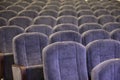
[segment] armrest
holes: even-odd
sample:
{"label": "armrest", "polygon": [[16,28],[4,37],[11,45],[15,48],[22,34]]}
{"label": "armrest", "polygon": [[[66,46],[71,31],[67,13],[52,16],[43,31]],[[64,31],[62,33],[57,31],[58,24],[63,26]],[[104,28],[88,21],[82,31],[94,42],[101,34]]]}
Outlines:
{"label": "armrest", "polygon": [[22,66],[16,65],[12,65],[13,78],[13,80],[27,80],[26,77],[26,68]]}
{"label": "armrest", "polygon": [[[43,66],[42,65],[30,66],[25,67],[23,66],[14,65],[12,66],[13,76],[13,80],[36,80],[40,79],[38,80],[43,80],[44,76],[43,78]],[[36,77],[37,79],[35,79]],[[28,76],[29,76],[29,77],[28,78]],[[32,78],[32,76],[33,76],[33,77]],[[29,79],[29,78],[30,78],[31,79]]]}

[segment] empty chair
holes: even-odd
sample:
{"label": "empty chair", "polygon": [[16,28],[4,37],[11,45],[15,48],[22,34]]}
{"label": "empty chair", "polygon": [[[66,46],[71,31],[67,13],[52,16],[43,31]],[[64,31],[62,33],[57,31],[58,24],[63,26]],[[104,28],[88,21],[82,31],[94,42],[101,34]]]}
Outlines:
{"label": "empty chair", "polygon": [[0,5],[0,10],[4,10],[6,8],[4,6]]}
{"label": "empty chair", "polygon": [[114,59],[112,59],[106,60],[98,65],[94,68],[93,69],[91,73],[91,77],[92,75],[91,80],[106,80],[104,79],[109,80],[120,80],[119,72],[120,66],[120,59],[118,58]]}
{"label": "empty chair", "polygon": [[111,11],[111,15],[116,16],[116,17],[120,15],[120,9],[115,9]]}
{"label": "empty chair", "polygon": [[35,5],[30,5],[32,6],[28,6],[24,9],[29,10],[31,10],[39,12],[42,10],[42,7]]}
{"label": "empty chair", "polygon": [[[15,37],[14,36],[13,43],[13,47],[14,59],[15,65],[12,66],[13,75],[13,79],[16,80],[16,79],[19,80],[24,80],[22,79],[29,80],[43,80],[43,75],[42,71],[43,73],[42,68],[43,68],[41,64],[42,64],[42,49],[46,46],[48,45],[48,37],[44,34],[36,32],[31,32],[33,33],[24,33],[19,35]],[[25,72],[23,76],[22,72]]]}
{"label": "empty chair", "polygon": [[120,23],[116,22],[108,22],[110,23],[105,23],[107,24],[103,25],[103,29],[109,32],[113,31],[115,29],[120,28]]}
{"label": "empty chair", "polygon": [[18,13],[19,12],[23,10],[24,8],[22,6],[16,5],[10,5],[12,6],[9,6],[5,9],[9,10],[12,10]]}
{"label": "empty chair", "polygon": [[4,2],[6,0],[0,0],[0,2]]}
{"label": "empty chair", "polygon": [[14,2],[20,1],[18,0],[9,0],[7,1]]}
{"label": "empty chair", "polygon": [[120,28],[113,30],[110,34],[112,39],[120,41]]}
{"label": "empty chair", "polygon": [[55,5],[47,5],[43,7],[43,10],[52,10],[50,9],[57,11],[59,11],[59,7]]}
{"label": "empty chair", "polygon": [[[43,63],[45,79],[48,80],[61,80],[59,79],[64,80],[88,80],[86,65],[86,54],[85,54],[86,52],[85,47],[79,43],[73,42],[57,42],[52,44],[51,44],[43,49]],[[82,66],[81,64],[82,62]]]}
{"label": "empty chair", "polygon": [[95,16],[91,15],[83,15],[84,16],[80,16],[78,19],[78,25],[80,25],[86,23],[97,23],[98,21],[98,20]]}
{"label": "empty chair", "polygon": [[81,36],[78,32],[72,31],[58,31],[60,32],[56,32],[51,35],[50,34],[49,40],[50,38],[50,43],[58,42],[67,41],[73,41],[81,43]]}
{"label": "empty chair", "polygon": [[27,2],[21,1],[23,2],[19,2],[15,4],[23,7],[24,7],[24,8],[28,6],[30,4]]}
{"label": "empty chair", "polygon": [[72,16],[61,16],[57,18],[57,24],[70,23],[71,24],[78,25],[78,21],[76,17]]}
{"label": "empty chair", "polygon": [[65,9],[70,10],[75,10],[75,7],[71,5],[63,5],[65,6],[61,6],[60,9],[61,10],[65,10],[63,9],[67,10]]}
{"label": "empty chair", "polygon": [[78,17],[82,16],[83,15],[94,15],[93,11],[89,10],[79,10],[78,13]]}
{"label": "empty chair", "polygon": [[28,17],[24,16],[19,16],[11,18],[8,22],[9,25],[16,25],[21,27],[24,28],[24,29],[32,24],[32,19]]}
{"label": "empty chair", "polygon": [[90,10],[90,7],[87,5],[78,5],[80,6],[76,7],[76,11],[83,10]]}
{"label": "empty chair", "polygon": [[91,71],[95,66],[104,61],[110,59],[116,58],[120,58],[120,52],[119,54],[120,50],[120,42],[115,40],[107,39],[109,40],[97,40],[90,43],[86,46],[87,52],[87,59],[88,67],[89,77],[91,72]]}
{"label": "empty chair", "polygon": [[24,0],[29,3],[33,2],[33,0]]}
{"label": "empty chair", "polygon": [[77,17],[77,15],[76,11],[72,10],[69,10],[65,9],[67,10],[63,9],[65,10],[60,10],[58,14],[59,16],[63,16],[67,15],[68,17],[68,15]]}
{"label": "empty chair", "polygon": [[114,16],[108,15],[103,15],[99,17],[98,18],[98,23],[102,25],[103,25],[110,22],[115,22],[116,21]]}
{"label": "empty chair", "polygon": [[79,26],[79,33],[81,34],[86,31],[91,30],[98,29],[102,29],[102,26],[100,24],[96,23],[86,23]]}
{"label": "empty chair", "polygon": [[5,7],[5,8],[11,5],[12,5],[12,3],[8,1],[6,2],[0,2],[0,5]]}
{"label": "empty chair", "polygon": [[5,18],[1,17],[0,18],[0,28],[2,26],[6,26],[7,24],[7,20]]}
{"label": "empty chair", "polygon": [[36,11],[30,10],[24,10],[18,13],[19,16],[24,16],[29,17],[33,19],[38,16],[38,13]]}
{"label": "empty chair", "polygon": [[89,4],[90,6],[99,5],[101,6],[101,3],[98,1],[93,1],[89,2]]}
{"label": "empty chair", "polygon": [[120,16],[117,16],[116,19],[117,22],[120,22]]}
{"label": "empty chair", "polygon": [[40,11],[39,16],[51,16],[57,18],[58,14],[59,13],[55,10],[51,10],[53,9],[49,10],[44,10]]}
{"label": "empty chair", "polygon": [[102,6],[107,6],[112,5],[114,4],[109,1],[106,2],[104,2],[103,1]]}
{"label": "empty chair", "polygon": [[64,5],[73,5],[74,7],[74,2],[72,1],[67,1],[65,3],[64,1],[61,5],[63,6]]}
{"label": "empty chair", "polygon": [[85,1],[76,1],[75,4],[76,7],[82,4],[88,5],[86,4],[89,4]]}
{"label": "empty chair", "polygon": [[61,1],[56,0],[58,1],[48,1],[46,5],[55,5],[59,7],[61,5],[60,2]]}
{"label": "empty chair", "polygon": [[90,8],[94,11],[101,9],[104,9],[104,7],[100,5],[95,5]]}
{"label": "empty chair", "polygon": [[45,6],[45,3],[41,1],[35,1],[30,5],[34,5],[42,7]]}
{"label": "empty chair", "polygon": [[17,26],[3,26],[5,27],[0,27],[0,79],[3,78],[5,80],[13,80],[12,74],[12,70],[11,67],[14,62],[13,59],[12,45],[12,41],[13,37],[14,37],[19,34],[24,32],[25,31],[21,28]]}
{"label": "empty chair", "polygon": [[98,29],[94,30],[89,30],[83,33],[82,36],[82,44],[86,46],[87,44],[95,40],[104,39],[110,39],[110,36],[108,32],[104,30],[100,29],[96,30]]}
{"label": "empty chair", "polygon": [[77,26],[73,24],[60,24],[58,25],[57,25],[53,28],[53,32],[64,31],[65,31],[68,30],[66,31],[70,30],[78,32],[78,26]]}
{"label": "empty chair", "polygon": [[108,11],[105,9],[98,9],[100,10],[96,10],[94,13],[96,17],[98,17],[102,15],[110,15],[109,11]]}
{"label": "empty chair", "polygon": [[47,35],[48,37],[51,33],[52,35],[52,27],[47,25],[32,25],[28,27],[25,29],[25,32],[39,32]]}
{"label": "empty chair", "polygon": [[111,11],[115,9],[119,9],[120,8],[114,5],[109,5],[105,7],[108,11]]}
{"label": "empty chair", "polygon": [[50,16],[38,16],[40,17],[36,17],[34,20],[34,24],[38,24],[36,25],[41,24],[43,24],[48,25],[52,27],[54,27],[56,24],[56,19],[54,17]]}
{"label": "empty chair", "polygon": [[4,10],[0,11],[0,17],[2,17],[8,20],[11,18],[16,16],[18,14],[14,11],[10,10]]}

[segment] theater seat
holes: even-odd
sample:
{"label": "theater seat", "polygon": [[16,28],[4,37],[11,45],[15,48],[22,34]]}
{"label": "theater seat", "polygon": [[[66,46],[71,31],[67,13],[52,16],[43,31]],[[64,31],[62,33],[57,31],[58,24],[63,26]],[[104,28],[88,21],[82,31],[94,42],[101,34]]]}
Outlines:
{"label": "theater seat", "polygon": [[80,43],[81,43],[81,39],[82,41],[81,36],[78,32],[72,31],[58,31],[60,32],[56,32],[51,35],[50,34],[50,38],[49,36],[50,43],[58,42],[67,41],[74,41]]}
{"label": "theater seat", "polygon": [[86,66],[88,66],[88,70],[89,76],[90,78],[91,71],[95,66],[104,61],[110,59],[116,58],[120,58],[120,52],[119,54],[120,50],[120,42],[115,40],[107,39],[109,40],[97,40],[90,43],[86,46],[87,52],[87,61],[88,65]]}
{"label": "theater seat", "polygon": [[48,46],[44,48],[43,53],[43,62],[44,72],[45,80],[88,80],[86,65],[86,51],[84,46],[79,43],[73,42],[69,42],[70,41],[66,42],[58,42],[51,44]]}
{"label": "theater seat", "polygon": [[25,32],[39,32],[44,34],[48,36],[51,34],[52,34],[52,27],[47,25],[32,25],[28,27],[25,29]]}
{"label": "theater seat", "polygon": [[91,75],[92,76],[91,80],[120,80],[120,75],[119,77],[120,73],[119,75],[120,63],[120,59],[118,58],[114,59],[112,59],[106,60],[95,67],[93,69]]}
{"label": "theater seat", "polygon": [[14,37],[19,34],[24,32],[24,29],[20,28],[22,27],[14,26],[3,26],[5,27],[0,27],[0,79],[3,78],[5,80],[13,80],[12,75],[12,71],[11,67],[14,62],[13,59],[13,55],[12,48],[13,50],[12,45],[12,41],[13,37]]}
{"label": "theater seat", "polygon": [[42,63],[42,50],[48,43],[48,37],[45,35],[41,33],[35,32],[31,33],[24,33],[19,35],[15,37],[14,36],[13,42],[13,46],[14,60],[15,64],[12,67],[13,75],[13,79],[16,80],[44,80],[43,77],[43,72],[42,68],[43,70]]}

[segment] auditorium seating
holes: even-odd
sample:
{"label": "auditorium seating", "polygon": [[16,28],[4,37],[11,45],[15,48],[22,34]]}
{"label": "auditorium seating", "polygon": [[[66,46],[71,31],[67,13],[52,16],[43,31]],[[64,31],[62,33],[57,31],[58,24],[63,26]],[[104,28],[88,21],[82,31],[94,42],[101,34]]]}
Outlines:
{"label": "auditorium seating", "polygon": [[120,68],[120,59],[118,58],[114,59],[110,59],[103,62],[96,66],[92,71],[91,76],[92,76],[91,80],[106,80],[104,79],[109,80],[119,80],[120,79],[119,72],[118,72]]}
{"label": "auditorium seating", "polygon": [[14,62],[13,59],[13,55],[14,55],[12,51],[13,47],[12,49],[12,41],[13,37],[14,37],[19,34],[24,32],[24,31],[21,27],[15,26],[3,26],[5,27],[0,27],[0,79],[3,78],[6,80],[13,80],[12,75],[12,71],[11,67]]}
{"label": "auditorium seating", "polygon": [[115,9],[111,11],[111,15],[115,16],[116,17],[120,15],[120,9]]}
{"label": "auditorium seating", "polygon": [[54,27],[56,24],[56,18],[55,18],[51,16],[39,16],[34,19],[33,24],[38,24],[36,25],[41,24],[43,24],[48,25],[52,27]]}
{"label": "auditorium seating", "polygon": [[79,33],[81,33],[81,34],[86,31],[91,30],[98,29],[102,29],[102,25],[101,25],[97,23],[86,23],[79,26]]}
{"label": "auditorium seating", "polygon": [[90,43],[86,46],[87,52],[87,62],[88,66],[87,64],[88,68],[87,66],[88,70],[89,76],[90,77],[91,70],[97,65],[101,62],[105,61],[106,60],[116,58],[120,58],[120,52],[119,54],[120,50],[120,42],[118,41],[107,39],[109,40],[97,40]]}
{"label": "auditorium seating", "polygon": [[103,29],[109,32],[110,32],[118,28],[120,28],[120,23],[116,22],[108,22],[110,23],[105,23],[107,24],[103,25]]}
{"label": "auditorium seating", "polygon": [[108,32],[104,30],[100,29],[95,29],[97,30],[89,30],[85,32],[81,35],[82,37],[82,44],[86,46],[87,44],[95,40],[104,39],[110,39],[110,36]]}
{"label": "auditorium seating", "polygon": [[82,15],[84,16],[80,16],[78,19],[78,24],[80,27],[81,24],[88,23],[98,23],[98,19],[93,15]]}
{"label": "auditorium seating", "polygon": [[110,34],[112,39],[119,41],[120,41],[120,29],[117,29],[113,30]]}
{"label": "auditorium seating", "polygon": [[94,11],[95,16],[98,17],[102,15],[109,15],[110,14],[109,11],[108,11],[105,9],[98,9]]}
{"label": "auditorium seating", "polygon": [[45,80],[60,80],[58,79],[65,80],[88,80],[86,65],[86,50],[84,46],[79,43],[73,42],[58,42],[56,43],[50,44],[50,45],[44,48],[43,53],[43,61],[44,65],[43,63],[44,70]]}
{"label": "auditorium seating", "polygon": [[39,14],[39,16],[51,16],[57,18],[58,16],[58,12],[55,10],[51,10],[53,9],[49,10],[41,10]]}
{"label": "auditorium seating", "polygon": [[78,19],[76,17],[68,15],[63,15],[65,16],[61,16],[57,18],[57,24],[64,24],[62,23],[67,24],[65,23],[69,24],[68,23],[76,25],[78,25]]}
{"label": "auditorium seating", "polygon": [[116,21],[114,16],[108,15],[103,15],[99,17],[98,18],[98,23],[102,25],[103,25],[109,22],[115,22]]}
{"label": "auditorium seating", "polygon": [[24,8],[24,7],[17,5],[12,5],[10,6],[9,6],[5,9],[10,10],[12,10],[18,13],[19,12],[23,10]]}
{"label": "auditorium seating", "polygon": [[72,16],[77,17],[77,15],[76,11],[68,9],[63,9],[65,10],[60,10],[58,14],[58,16],[67,16],[65,15],[70,16],[68,15]]}
{"label": "auditorium seating", "polygon": [[8,22],[9,25],[16,25],[21,27],[24,28],[24,29],[32,24],[32,19],[28,17],[24,16],[18,16],[11,18]]}
{"label": "auditorium seating", "polygon": [[19,35],[15,37],[14,36],[13,42],[13,46],[14,50],[13,48],[14,58],[15,63],[12,67],[13,75],[14,80],[25,80],[23,79],[28,80],[43,80],[43,72],[42,68],[43,70],[42,63],[43,63],[42,60],[42,50],[47,44],[48,46],[48,37],[45,35],[41,33],[33,32],[35,33],[24,33]]}
{"label": "auditorium seating", "polygon": [[116,21],[119,22],[120,22],[120,15],[116,17]]}
{"label": "auditorium seating", "polygon": [[58,31],[60,32],[56,32],[51,35],[50,34],[49,41],[51,43],[59,42],[66,41],[74,41],[79,43],[83,42],[82,41],[81,35],[77,32],[73,31]]}
{"label": "auditorium seating", "polygon": [[52,34],[52,27],[47,25],[32,25],[28,27],[25,29],[25,32],[39,32],[44,34],[48,36],[51,34]]}
{"label": "auditorium seating", "polygon": [[8,20],[13,17],[17,16],[17,13],[15,11],[11,10],[4,10],[0,11],[0,17],[2,17]]}
{"label": "auditorium seating", "polygon": [[[97,54],[88,58],[88,56],[87,55],[86,60],[91,59],[88,61],[90,61],[98,60],[97,53],[103,53],[99,56],[104,56],[102,61],[102,58],[100,57],[101,61],[95,65],[90,62],[90,65],[93,65],[91,69],[89,71],[89,62],[85,62],[84,64],[88,65],[86,71],[87,71],[89,75],[85,75],[89,77],[90,78],[81,78],[82,74],[78,73],[77,77],[76,74],[72,75],[73,73],[66,74],[67,73],[63,74],[66,75],[62,77],[62,73],[61,72],[61,77],[55,78],[55,79],[68,80],[66,79],[73,80],[79,80],[83,79],[88,80],[92,80],[91,73],[92,69],[100,63],[105,60],[109,59],[109,55],[115,55],[111,53],[108,52],[114,52],[118,54],[119,51],[114,51],[120,48],[118,47],[120,46],[111,45],[111,42],[115,42],[120,43],[119,35],[120,21],[120,1],[114,0],[0,0],[0,28],[9,27],[16,27],[22,28],[22,32],[23,31],[20,35],[39,34],[43,35],[48,39],[44,40],[48,43],[43,47],[46,47],[53,44],[60,43],[64,43],[65,44],[70,41],[74,43],[74,42],[83,46],[84,46],[86,52],[85,53],[86,55],[89,51],[90,54],[95,53]],[[29,58],[30,60],[31,58],[30,63],[35,63],[33,62],[41,59],[43,63],[43,60],[38,56],[42,53],[41,57],[44,57],[41,46],[39,50],[38,46],[35,50],[38,49],[40,52],[40,54],[36,53],[37,51],[33,53],[27,54],[27,51],[21,58],[18,56],[19,57],[14,56],[19,53],[20,49],[23,49],[21,51],[25,50],[25,48],[28,49],[28,45],[30,47],[35,44],[38,45],[38,42],[34,36],[30,36],[31,41],[25,41],[26,44],[24,49],[21,46],[22,42],[20,42],[20,44],[19,51],[13,56],[15,57],[14,62],[19,59],[20,63],[10,64],[14,67],[8,66],[5,66],[3,70],[5,71],[4,76],[2,76],[2,80],[47,80],[53,80],[53,76],[48,78],[49,73],[44,73],[46,72],[42,71],[44,68],[43,66],[44,64],[40,64],[25,66],[27,65],[21,65],[22,63],[23,62],[28,60],[28,65],[29,63]],[[96,45],[92,50],[88,51],[87,50],[89,45],[93,45],[94,41],[105,41],[105,43],[98,44],[96,48]],[[6,67],[10,69],[12,68],[13,70],[13,79],[8,77],[12,75],[12,73],[9,73],[9,69],[7,74],[6,72]],[[5,35],[3,31],[0,35],[4,36],[8,36],[12,35],[14,31],[6,33],[6,31],[5,30]],[[13,41],[10,49],[15,49],[19,50],[14,46],[14,41]],[[53,64],[52,67],[54,68],[56,67],[56,70],[62,70],[61,66],[60,69],[55,66]],[[0,41],[4,39],[4,41],[8,41],[7,40],[6,38],[0,38]],[[112,56],[112,58],[119,58],[119,55],[115,56]],[[12,39],[20,34],[16,34],[15,36],[10,39],[13,40],[15,39]],[[24,61],[20,59],[24,57],[27,56]],[[18,40],[17,40],[15,45],[19,45]],[[9,56],[5,57],[6,61],[7,59],[9,60]],[[2,62],[2,64],[7,63],[9,64],[9,61],[8,62],[4,61],[6,62]],[[75,73],[79,72],[77,65],[76,68],[77,68],[77,72],[75,72]],[[0,64],[0,72],[2,71],[1,68],[1,63]],[[5,45],[8,44],[1,43],[0,45],[2,46],[1,44]],[[69,51],[68,52],[67,56],[70,50],[66,50],[65,52]],[[42,45],[44,41],[40,41]],[[66,66],[63,70],[67,70]],[[43,76],[45,76],[45,79],[43,79]],[[49,52],[52,53],[51,49]],[[56,74],[54,71],[53,72],[53,74]],[[107,46],[109,48],[106,48],[106,44]],[[106,54],[104,55],[104,50]],[[69,74],[71,75],[71,79],[69,75]],[[55,77],[56,77],[56,75],[52,75]],[[59,50],[58,48],[55,50]],[[30,51],[32,52],[32,48]],[[74,53],[77,53],[78,49],[77,51]],[[49,65],[51,65],[48,61]],[[67,63],[65,64],[69,64],[71,63]],[[13,53],[13,51],[10,52]],[[93,73],[92,76],[94,76]],[[25,40],[27,39],[22,39]],[[66,65],[61,65],[64,66]],[[47,67],[49,66],[44,66]],[[52,71],[51,69],[50,72]],[[18,72],[21,71],[20,73]],[[75,78],[78,77],[80,78]],[[1,57],[0,60],[1,61]]]}
{"label": "auditorium seating", "polygon": [[38,16],[38,13],[36,11],[30,10],[24,10],[18,13],[19,16],[24,16],[29,17],[33,19]]}
{"label": "auditorium seating", "polygon": [[67,31],[70,30],[78,32],[78,26],[77,26],[73,24],[58,24],[60,25],[56,25],[53,29],[53,32],[63,31]]}
{"label": "auditorium seating", "polygon": [[0,17],[0,28],[2,26],[6,26],[7,24],[7,19],[6,19],[2,17]]}

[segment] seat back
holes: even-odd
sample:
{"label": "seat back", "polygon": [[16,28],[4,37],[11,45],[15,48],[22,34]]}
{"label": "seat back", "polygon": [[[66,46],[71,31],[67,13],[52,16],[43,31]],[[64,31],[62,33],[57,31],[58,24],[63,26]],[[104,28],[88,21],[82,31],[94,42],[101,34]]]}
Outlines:
{"label": "seat back", "polygon": [[14,55],[14,60],[16,65],[29,66],[38,65],[42,64],[42,50],[48,43],[48,37],[45,35],[41,33],[34,32],[32,33],[24,33],[19,35],[15,37],[14,36],[13,43],[13,49],[14,47],[13,51]]}
{"label": "seat back", "polygon": [[73,24],[58,24],[60,25],[56,25],[53,29],[53,32],[63,31],[70,30],[78,32],[78,26],[77,26]]}
{"label": "seat back", "polygon": [[51,34],[52,34],[52,27],[47,25],[32,25],[28,27],[25,29],[25,32],[39,32],[44,34],[48,36]]}
{"label": "seat back", "polygon": [[24,16],[19,16],[11,18],[8,22],[9,25],[16,25],[21,27],[24,28],[24,29],[32,24],[32,19],[28,17]]}
{"label": "seat back", "polygon": [[[114,59],[110,59],[103,62],[96,66],[92,71],[91,76],[92,76],[91,80],[120,80],[120,76],[118,75],[120,75],[118,71],[119,71],[120,67],[120,59],[118,58]],[[113,76],[113,74],[114,74],[114,75]]]}
{"label": "seat back", "polygon": [[54,43],[44,48],[43,53],[43,63],[45,79],[48,80],[88,80],[87,72],[86,67],[86,54],[85,54],[86,52],[85,47],[78,43],[74,42],[56,42],[58,43]]}
{"label": "seat back", "polygon": [[107,40],[97,40],[90,43],[86,46],[87,52],[87,59],[88,67],[89,77],[91,72],[91,71],[95,66],[104,61],[110,59],[116,58],[120,58],[120,52],[119,54],[120,50],[120,42],[118,41],[113,40],[109,39]]}
{"label": "seat back", "polygon": [[0,53],[12,53],[12,41],[13,37],[14,37],[19,34],[24,32],[25,31],[21,28],[17,26],[3,26],[5,27],[0,27],[0,45],[1,43],[0,48]]}
{"label": "seat back", "polygon": [[61,31],[54,33],[49,37],[50,39],[50,43],[58,42],[67,41],[73,41],[81,43],[81,36],[78,32],[72,31]]}
{"label": "seat back", "polygon": [[38,16],[40,17],[36,17],[34,20],[34,24],[38,24],[36,25],[41,24],[48,25],[52,27],[54,27],[56,24],[56,19],[54,17],[50,16]]}
{"label": "seat back", "polygon": [[82,44],[86,45],[91,42],[95,40],[104,39],[110,39],[110,36],[108,32],[104,30],[100,29],[96,30],[98,29],[94,30],[89,30],[83,33],[82,36]]}

